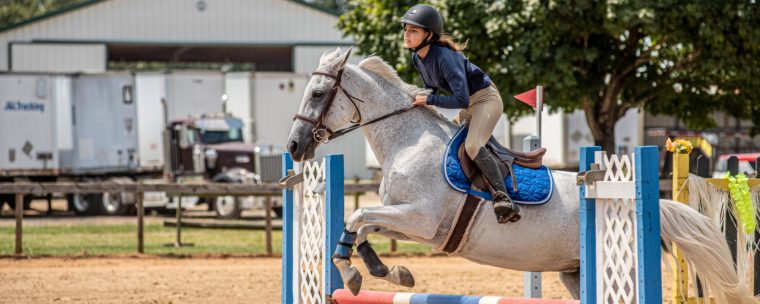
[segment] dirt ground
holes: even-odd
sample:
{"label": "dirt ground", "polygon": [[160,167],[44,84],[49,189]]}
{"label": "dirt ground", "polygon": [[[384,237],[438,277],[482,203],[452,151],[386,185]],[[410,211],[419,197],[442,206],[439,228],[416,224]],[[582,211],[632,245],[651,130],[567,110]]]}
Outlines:
{"label": "dirt ground", "polygon": [[[280,303],[280,275],[281,263],[279,258],[243,258],[183,259],[125,257],[123,258],[53,259],[49,258],[21,260],[5,259],[0,260],[0,303]],[[367,278],[365,284],[366,289],[482,295],[481,294],[518,296],[522,294],[522,273],[478,265],[458,258],[438,257],[413,257],[389,258],[385,259],[389,265],[400,264],[409,267],[416,276],[417,285],[414,289],[399,288],[378,280]],[[544,296],[555,298],[566,298],[570,295],[563,290],[556,274],[545,274],[544,279]]]}
{"label": "dirt ground", "polygon": [[[280,303],[281,262],[279,258],[187,258],[131,257],[69,259],[53,258],[31,259],[0,259],[0,303],[204,303]],[[459,258],[443,257],[388,257],[384,259],[388,265],[403,265],[408,267],[416,277],[417,286],[412,289],[394,286],[367,276],[365,269],[360,268],[365,275],[364,285],[365,289],[395,291],[482,295],[523,296],[523,273],[479,265]],[[548,298],[570,298],[555,273],[544,273],[543,278],[543,297]]]}

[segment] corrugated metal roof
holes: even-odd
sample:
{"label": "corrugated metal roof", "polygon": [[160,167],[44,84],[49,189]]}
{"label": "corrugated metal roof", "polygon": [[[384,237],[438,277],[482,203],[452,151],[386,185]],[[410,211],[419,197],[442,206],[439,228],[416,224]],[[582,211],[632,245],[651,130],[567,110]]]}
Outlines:
{"label": "corrugated metal roof", "polygon": [[[1,33],[40,21],[77,10],[102,2],[109,1],[107,0],[90,0],[55,10],[49,12],[20,22],[3,27],[0,27],[0,33]],[[285,0],[287,1],[297,3],[316,10],[336,16],[340,16],[340,13],[336,11],[321,7],[317,5],[300,0]]]}

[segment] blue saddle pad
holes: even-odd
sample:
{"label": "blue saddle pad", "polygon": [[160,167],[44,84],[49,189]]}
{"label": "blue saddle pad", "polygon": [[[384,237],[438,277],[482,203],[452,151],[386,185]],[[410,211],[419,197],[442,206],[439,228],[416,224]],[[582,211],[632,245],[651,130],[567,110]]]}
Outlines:
{"label": "blue saddle pad", "polygon": [[[546,203],[551,197],[554,183],[551,171],[548,167],[544,166],[534,169],[523,167],[517,164],[513,164],[513,171],[516,177],[519,191],[515,192],[512,186],[512,176],[505,177],[505,182],[510,198],[515,202],[520,204],[537,205]],[[493,199],[489,191],[479,191],[473,188],[470,181],[466,176],[461,166],[457,151],[467,135],[467,128],[463,126],[450,141],[446,148],[446,152],[443,164],[443,172],[449,185],[456,190],[489,200]]]}

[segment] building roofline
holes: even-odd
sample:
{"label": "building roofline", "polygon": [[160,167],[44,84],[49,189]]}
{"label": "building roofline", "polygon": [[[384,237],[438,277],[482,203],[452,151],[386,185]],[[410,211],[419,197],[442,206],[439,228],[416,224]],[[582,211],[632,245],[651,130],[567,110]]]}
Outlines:
{"label": "building roofline", "polygon": [[[60,15],[64,14],[99,3],[107,1],[108,0],[90,0],[57,9],[41,15],[37,16],[12,24],[0,28],[0,33],[8,31],[34,23]],[[337,17],[340,16],[340,12],[322,7],[302,0],[285,0],[287,1],[302,5]]]}
{"label": "building roofline", "polygon": [[295,47],[302,46],[306,47],[313,46],[325,46],[329,47],[338,46],[349,46],[353,45],[353,41],[329,41],[325,40],[317,41],[296,40],[282,41],[267,41],[249,42],[227,41],[210,41],[205,42],[189,41],[170,41],[132,40],[84,39],[34,39],[30,41],[19,41],[11,40],[8,44],[80,44],[131,45],[171,46],[200,46],[245,47],[257,46],[262,47]]}
{"label": "building roofline", "polygon": [[342,14],[338,11],[319,6],[313,3],[307,2],[303,0],[286,0],[288,1],[303,5],[310,8],[338,17]]}
{"label": "building roofline", "polygon": [[47,19],[73,11],[96,4],[107,0],[90,0],[79,3],[54,10],[41,15],[30,18],[4,27],[0,27],[0,33],[8,31]]}

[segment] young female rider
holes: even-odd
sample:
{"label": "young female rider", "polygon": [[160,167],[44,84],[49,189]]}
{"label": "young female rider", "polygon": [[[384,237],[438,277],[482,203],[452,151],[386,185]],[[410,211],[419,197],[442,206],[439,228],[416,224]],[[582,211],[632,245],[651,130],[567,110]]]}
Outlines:
{"label": "young female rider", "polygon": [[[419,4],[409,9],[402,18],[404,29],[404,47],[413,50],[413,64],[420,75],[426,87],[433,90],[433,95],[417,95],[413,105],[430,105],[446,108],[462,108],[470,117],[468,134],[464,144],[466,153],[474,162],[492,188],[494,211],[500,224],[518,219],[519,208],[507,195],[503,176],[485,146],[503,112],[503,104],[499,93],[487,75],[478,67],[469,61],[461,52],[465,47],[456,43],[447,35],[443,35],[443,19],[437,10],[430,6]],[[451,96],[435,95],[440,90],[446,90]]]}

